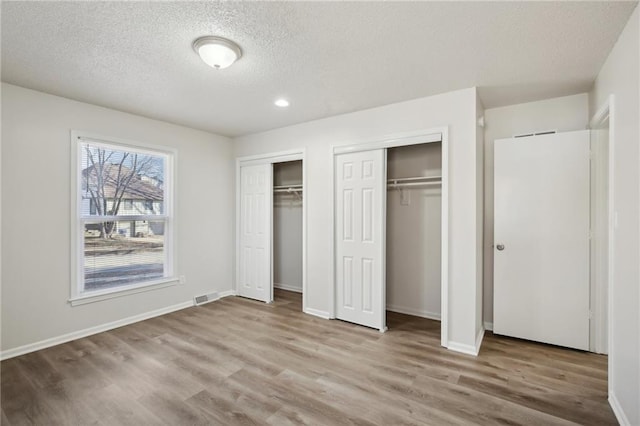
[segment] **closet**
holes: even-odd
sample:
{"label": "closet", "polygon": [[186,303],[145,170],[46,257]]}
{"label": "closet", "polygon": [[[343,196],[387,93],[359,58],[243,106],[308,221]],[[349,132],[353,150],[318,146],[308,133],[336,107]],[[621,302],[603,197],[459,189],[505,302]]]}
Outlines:
{"label": "closet", "polygon": [[[442,212],[447,210],[442,195],[442,183],[446,181],[446,169],[443,170],[443,139],[441,134],[410,138],[406,144],[393,139],[386,148],[378,148],[381,144],[371,144],[372,150],[359,146],[334,149],[335,217],[335,318],[385,331],[387,327],[387,310],[437,320],[441,318],[441,289],[447,279],[442,276],[443,264],[442,247],[446,245],[447,225]],[[404,316],[394,315],[393,327],[398,325],[396,319]],[[440,326],[445,329],[446,323]]]}
{"label": "closet", "polygon": [[[386,309],[389,311],[439,320],[441,311],[441,228],[442,194],[441,178],[442,172],[442,145],[439,141],[432,143],[389,148],[387,152],[386,258]],[[403,316],[395,316],[396,321]]]}
{"label": "closet", "polygon": [[[303,182],[302,160],[273,163],[273,288],[299,293],[302,293],[303,259],[302,261],[303,231]],[[274,292],[277,298],[278,293]]]}
{"label": "closet", "polygon": [[285,302],[293,302],[292,306],[297,310],[302,310],[303,298],[298,293],[304,293],[305,232],[303,191],[304,179],[303,162],[304,152],[289,152],[259,157],[246,157],[237,160],[236,174],[237,178],[236,206],[238,214],[236,225],[237,244],[236,249],[236,294],[240,296],[268,303],[273,302],[275,297],[286,296]]}

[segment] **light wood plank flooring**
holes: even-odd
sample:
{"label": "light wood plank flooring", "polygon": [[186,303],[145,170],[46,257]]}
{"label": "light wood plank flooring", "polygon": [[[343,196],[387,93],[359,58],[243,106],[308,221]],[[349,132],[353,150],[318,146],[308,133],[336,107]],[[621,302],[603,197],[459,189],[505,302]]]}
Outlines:
{"label": "light wood plank flooring", "polygon": [[581,424],[604,425],[617,423],[606,401],[607,357],[487,334],[478,358],[447,351],[439,346],[439,322],[393,313],[388,314],[389,332],[383,333],[340,321],[329,321],[302,314],[300,294],[276,291],[276,302],[270,305],[235,297],[188,309],[1,362],[2,425],[210,425],[258,424],[279,425],[302,424],[325,425],[420,425],[471,424],[534,425]]}

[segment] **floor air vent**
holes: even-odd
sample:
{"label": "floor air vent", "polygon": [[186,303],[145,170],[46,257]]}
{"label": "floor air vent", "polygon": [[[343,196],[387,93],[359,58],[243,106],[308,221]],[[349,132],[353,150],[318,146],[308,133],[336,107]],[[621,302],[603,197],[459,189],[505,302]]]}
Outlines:
{"label": "floor air vent", "polygon": [[217,300],[219,298],[218,293],[211,293],[209,294],[202,295],[200,296],[196,296],[194,299],[194,305],[197,306],[213,301]]}

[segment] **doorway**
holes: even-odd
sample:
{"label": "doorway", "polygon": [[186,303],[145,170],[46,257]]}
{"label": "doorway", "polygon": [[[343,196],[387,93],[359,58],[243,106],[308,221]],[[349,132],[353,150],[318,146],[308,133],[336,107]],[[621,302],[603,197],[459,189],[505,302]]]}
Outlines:
{"label": "doorway", "polygon": [[[448,142],[446,128],[436,133],[426,133],[357,145],[334,148],[334,279],[333,294],[335,318],[385,331],[387,327],[387,309],[424,316],[428,310],[424,302],[435,303],[439,306],[441,345],[448,346],[447,326],[448,262]],[[390,261],[388,240],[388,191],[392,191],[389,200],[399,197],[397,201],[405,208],[411,206],[411,197],[417,197],[415,207],[422,206],[409,214],[426,220],[433,219],[418,201],[424,194],[412,194],[409,189],[437,187],[439,191],[439,235],[436,244],[439,250],[437,286],[439,291],[426,297],[424,293],[424,280],[403,269],[402,261],[395,262],[401,255]],[[416,145],[430,145],[437,167],[428,173],[424,173],[430,166],[426,163],[413,172],[405,166],[416,160],[411,155],[411,148],[403,166],[395,166],[390,169],[401,173],[394,177],[386,168],[390,157],[395,164],[403,147],[410,147]],[[402,243],[402,238],[396,239],[394,233],[392,243],[401,251],[411,250],[410,246]],[[393,288],[389,278],[398,283],[412,276],[406,289]],[[393,221],[403,219],[395,211],[390,217]],[[403,232],[412,232],[409,222]],[[420,270],[421,266],[413,264],[410,269]],[[417,263],[425,260],[423,256],[418,256]],[[435,241],[429,241],[432,248]],[[392,305],[387,305],[387,297]],[[392,229],[402,227],[393,225]],[[432,268],[434,263],[427,262]]]}
{"label": "doorway", "polygon": [[290,300],[295,299],[302,294],[302,262],[303,200],[304,194],[303,190],[302,173],[303,165],[301,160],[273,163],[273,170],[273,276],[274,300],[284,298]]}
{"label": "doorway", "polygon": [[271,304],[275,295],[282,295],[293,290],[293,299],[302,297],[302,309],[306,306],[305,291],[306,285],[306,203],[303,194],[305,182],[304,150],[299,150],[239,158],[236,162],[236,261],[235,290],[237,295]]}

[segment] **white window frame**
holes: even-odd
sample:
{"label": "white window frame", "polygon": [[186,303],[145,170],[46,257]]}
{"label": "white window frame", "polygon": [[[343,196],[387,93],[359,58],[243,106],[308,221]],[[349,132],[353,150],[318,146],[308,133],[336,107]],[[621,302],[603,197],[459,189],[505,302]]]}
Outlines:
{"label": "white window frame", "polygon": [[[176,198],[177,150],[163,146],[159,146],[111,137],[106,137],[83,131],[71,130],[71,137],[71,249],[71,289],[69,303],[75,306],[176,285],[180,282],[177,273],[176,219],[174,206]],[[84,291],[84,226],[87,218],[81,215],[82,200],[81,147],[82,142],[105,147],[121,149],[128,152],[135,152],[144,154],[161,155],[166,156],[166,168],[164,174],[164,198],[163,203],[164,215],[102,216],[108,220],[156,220],[160,219],[165,221],[164,249],[165,261],[165,276],[158,279],[93,291]]]}

